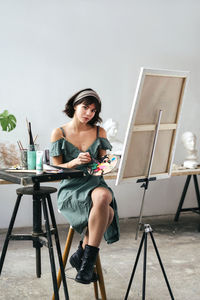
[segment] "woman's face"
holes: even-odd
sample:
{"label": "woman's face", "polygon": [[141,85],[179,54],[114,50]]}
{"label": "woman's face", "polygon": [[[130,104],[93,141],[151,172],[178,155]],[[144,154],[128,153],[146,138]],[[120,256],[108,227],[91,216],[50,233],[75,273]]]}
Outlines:
{"label": "woman's face", "polygon": [[81,123],[85,123],[86,124],[90,121],[92,120],[95,115],[96,111],[96,107],[95,104],[86,105],[84,102],[79,104],[74,108],[75,110],[75,114],[74,114],[78,119]]}

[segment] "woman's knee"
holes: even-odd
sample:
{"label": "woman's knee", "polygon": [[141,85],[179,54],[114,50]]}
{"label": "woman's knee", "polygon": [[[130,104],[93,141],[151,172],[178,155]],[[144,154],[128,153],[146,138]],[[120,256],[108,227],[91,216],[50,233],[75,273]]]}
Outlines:
{"label": "woman's knee", "polygon": [[112,200],[112,196],[109,190],[105,189],[97,189],[93,191],[91,196],[92,196],[93,205],[104,206],[102,207],[106,206],[108,207]]}

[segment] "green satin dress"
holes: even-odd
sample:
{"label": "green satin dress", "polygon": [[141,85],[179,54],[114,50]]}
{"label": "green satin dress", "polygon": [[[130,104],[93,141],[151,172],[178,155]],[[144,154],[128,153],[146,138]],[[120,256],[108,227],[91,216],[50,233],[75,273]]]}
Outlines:
{"label": "green satin dress", "polygon": [[[113,220],[111,224],[108,228],[104,235],[105,240],[109,243],[115,242],[119,240],[119,221],[117,209],[117,204],[113,193],[110,187],[106,183],[103,176],[96,176],[90,175],[87,171],[87,164],[76,167],[79,169],[83,170],[85,175],[79,178],[66,179],[61,181],[58,193],[58,209],[68,221],[70,224],[77,232],[82,233],[88,223],[88,218],[92,202],[91,197],[91,192],[97,187],[104,187],[110,190],[112,194],[112,200],[111,204],[110,204],[114,211],[114,216]],[[71,143],[66,140],[65,135],[64,137],[52,143],[51,144],[50,154],[52,157],[62,155],[63,163],[69,162],[78,156],[80,152],[78,148]],[[98,159],[99,149],[105,149],[103,150],[111,149],[112,147],[108,140],[104,138],[98,136],[98,128],[97,130],[97,138],[87,150],[94,159]]]}

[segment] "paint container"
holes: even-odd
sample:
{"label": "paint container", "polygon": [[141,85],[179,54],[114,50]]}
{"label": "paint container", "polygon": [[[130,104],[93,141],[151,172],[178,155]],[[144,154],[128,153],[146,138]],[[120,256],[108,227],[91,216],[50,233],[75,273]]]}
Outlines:
{"label": "paint container", "polygon": [[27,169],[28,168],[27,155],[27,149],[24,149],[20,150],[20,158],[21,164],[20,165],[23,170]]}
{"label": "paint container", "polygon": [[28,150],[27,153],[27,159],[28,169],[31,170],[35,170],[36,168],[36,151],[32,151]]}
{"label": "paint container", "polygon": [[42,174],[43,172],[43,155],[44,151],[36,151],[36,174]]}
{"label": "paint container", "polygon": [[49,165],[50,163],[50,158],[49,149],[45,149],[44,151],[43,158],[43,164]]}

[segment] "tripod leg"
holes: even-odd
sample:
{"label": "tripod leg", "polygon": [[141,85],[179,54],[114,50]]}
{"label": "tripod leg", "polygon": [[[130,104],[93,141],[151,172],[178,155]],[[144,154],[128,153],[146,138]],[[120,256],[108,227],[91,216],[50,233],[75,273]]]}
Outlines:
{"label": "tripod leg", "polygon": [[172,300],[174,300],[174,297],[171,290],[167,277],[165,272],[164,267],[161,260],[156,244],[153,236],[152,232],[149,232],[153,243],[154,248],[156,252],[157,257],[159,261],[161,268],[165,279],[166,285],[167,283],[168,290],[170,294]]}
{"label": "tripod leg", "polygon": [[132,282],[136,269],[139,258],[143,244],[145,236],[145,234],[144,232],[140,243],[140,244],[137,255],[133,269],[129,283],[126,294],[124,300],[127,300],[128,298],[129,293],[131,286]]}
{"label": "tripod leg", "polygon": [[145,296],[146,284],[146,269],[147,253],[147,234],[145,231],[144,236],[145,234],[144,239],[144,255],[143,270],[143,287],[142,300],[145,300]]}

